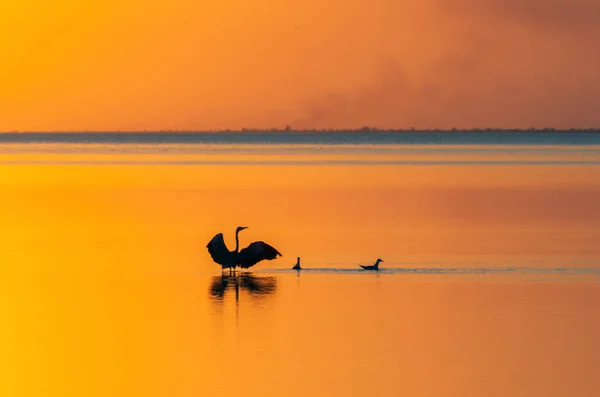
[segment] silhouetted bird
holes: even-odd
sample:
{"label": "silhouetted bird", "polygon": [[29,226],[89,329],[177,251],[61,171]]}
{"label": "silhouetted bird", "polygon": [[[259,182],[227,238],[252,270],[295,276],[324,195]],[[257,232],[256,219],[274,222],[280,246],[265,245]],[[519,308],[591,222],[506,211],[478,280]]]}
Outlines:
{"label": "silhouetted bird", "polygon": [[297,262],[292,269],[295,270],[300,270],[302,269],[300,263],[300,257],[297,257]]}
{"label": "silhouetted bird", "polygon": [[248,228],[246,227],[237,227],[235,235],[236,241],[236,246],[234,251],[229,251],[224,241],[223,233],[216,234],[207,245],[208,250],[214,262],[221,265],[222,269],[229,268],[230,271],[238,266],[242,268],[248,268],[263,260],[271,260],[281,255],[275,248],[262,241],[253,242],[247,247],[239,251],[239,239],[238,235],[240,231]]}
{"label": "silhouetted bird", "polygon": [[381,259],[377,259],[377,260],[374,265],[369,266],[359,265],[365,270],[373,270],[378,271],[379,269],[379,263],[381,262],[385,262]]}

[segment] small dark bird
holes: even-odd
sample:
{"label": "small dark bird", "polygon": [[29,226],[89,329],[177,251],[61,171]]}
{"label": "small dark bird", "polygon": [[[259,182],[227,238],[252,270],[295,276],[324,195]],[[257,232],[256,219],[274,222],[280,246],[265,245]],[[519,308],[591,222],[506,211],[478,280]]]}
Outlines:
{"label": "small dark bird", "polygon": [[378,271],[379,269],[379,263],[381,262],[385,262],[381,259],[377,259],[377,260],[374,265],[369,266],[361,265],[360,266],[365,270],[373,270]]}
{"label": "small dark bird", "polygon": [[261,241],[253,242],[247,247],[239,251],[239,232],[248,227],[237,227],[235,235],[236,239],[236,246],[234,251],[229,251],[224,241],[223,233],[216,234],[206,246],[214,262],[221,265],[222,269],[230,268],[230,272],[237,267],[248,268],[264,260],[272,260],[281,255],[275,248],[266,243]]}
{"label": "small dark bird", "polygon": [[297,257],[297,261],[293,268],[291,269],[296,270],[300,270],[302,269],[300,263],[300,257]]}

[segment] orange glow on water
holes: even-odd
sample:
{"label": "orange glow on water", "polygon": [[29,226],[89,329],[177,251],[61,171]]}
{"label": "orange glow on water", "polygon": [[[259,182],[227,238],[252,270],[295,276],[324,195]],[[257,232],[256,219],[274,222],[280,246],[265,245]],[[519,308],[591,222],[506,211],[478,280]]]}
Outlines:
{"label": "orange glow on water", "polygon": [[[3,321],[0,338],[4,374],[0,394],[8,396],[221,395],[256,394],[274,396],[393,394],[479,396],[493,389],[502,395],[558,396],[574,390],[583,397],[598,389],[596,357],[599,353],[593,342],[600,329],[596,267],[600,244],[598,201],[600,197],[598,167],[590,165],[520,166],[324,165],[167,165],[168,154],[154,159],[152,164],[115,165],[129,155],[99,155],[106,164],[59,164],[60,158],[83,157],[62,147],[63,154],[6,151],[1,158],[22,161],[0,165],[0,206],[3,210],[0,237],[0,315]],[[222,231],[230,248],[237,225],[251,226],[240,234],[242,246],[260,239],[274,245],[284,256],[276,261],[260,264],[252,275],[224,279],[204,248],[211,236]],[[538,267],[540,274],[388,274],[347,273],[380,256],[388,268],[426,269]],[[292,267],[297,255],[308,272],[298,274],[280,271]],[[593,273],[560,275],[552,268],[587,269]],[[26,160],[50,160],[49,164],[26,164]],[[248,154],[218,157],[220,162]],[[335,268],[338,272],[318,272],[317,268]]]}

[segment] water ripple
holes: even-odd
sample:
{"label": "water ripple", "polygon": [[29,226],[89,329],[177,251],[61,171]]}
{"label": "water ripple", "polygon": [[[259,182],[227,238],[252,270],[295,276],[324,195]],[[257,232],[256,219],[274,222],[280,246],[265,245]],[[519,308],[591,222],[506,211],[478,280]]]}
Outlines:
{"label": "water ripple", "polygon": [[[306,268],[301,271],[302,273],[329,274],[417,274],[427,275],[431,274],[446,275],[481,275],[522,274],[526,275],[539,274],[578,275],[600,275],[600,267],[580,267],[576,268],[562,267],[489,267],[469,268],[465,267],[443,268],[391,268],[381,268],[378,272],[368,271],[358,268]],[[295,273],[296,271],[289,269],[261,269],[256,273]]]}

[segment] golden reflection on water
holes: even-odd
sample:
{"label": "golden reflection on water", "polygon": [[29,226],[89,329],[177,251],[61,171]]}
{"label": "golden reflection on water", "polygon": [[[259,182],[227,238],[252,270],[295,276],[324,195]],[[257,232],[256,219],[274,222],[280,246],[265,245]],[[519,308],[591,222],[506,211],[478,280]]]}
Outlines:
{"label": "golden reflection on water", "polygon": [[[199,395],[328,396],[595,396],[599,386],[600,295],[597,274],[564,275],[474,274],[385,274],[268,271],[291,268],[299,255],[305,268],[353,268],[382,257],[387,267],[484,267],[489,266],[596,267],[600,253],[600,170],[594,166],[380,166],[178,166],[150,165],[5,165],[0,167],[0,206],[3,210],[0,233],[0,352],[2,359],[1,396],[195,396]],[[237,275],[222,274],[204,248],[212,236],[221,231],[232,248],[234,229],[241,224],[251,227],[240,235],[242,246],[261,239],[275,246],[284,256]]]}

